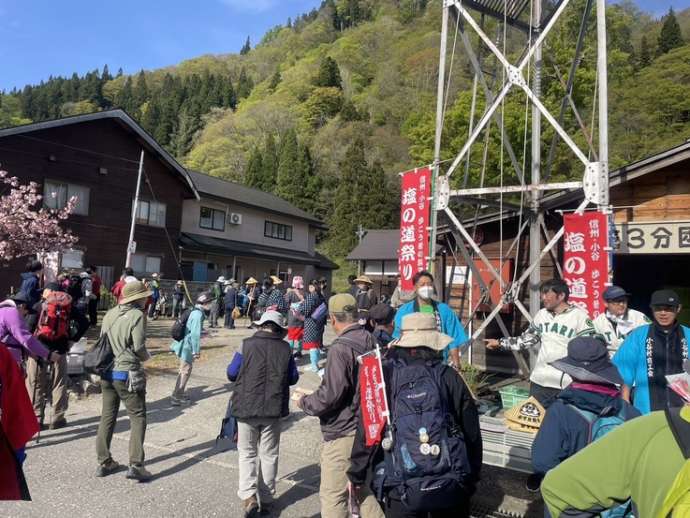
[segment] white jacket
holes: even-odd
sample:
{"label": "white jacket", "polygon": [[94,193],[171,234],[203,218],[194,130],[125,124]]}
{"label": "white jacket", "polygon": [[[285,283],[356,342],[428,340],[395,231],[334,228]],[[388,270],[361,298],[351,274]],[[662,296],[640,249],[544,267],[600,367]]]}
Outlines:
{"label": "white jacket", "polygon": [[651,323],[650,319],[642,313],[636,310],[628,309],[626,313],[621,317],[617,317],[611,314],[607,311],[599,315],[593,322],[596,333],[604,337],[611,357],[613,356],[629,333],[639,326]]}
{"label": "white jacket", "polygon": [[530,348],[539,348],[536,363],[529,380],[541,386],[558,389],[564,388],[572,381],[570,377],[552,366],[549,363],[567,356],[567,348],[568,342],[577,336],[594,334],[594,326],[588,315],[584,310],[571,305],[563,312],[556,314],[544,308],[540,309],[535,316],[531,325],[518,337],[504,338],[500,340],[501,347],[506,349],[519,350]]}

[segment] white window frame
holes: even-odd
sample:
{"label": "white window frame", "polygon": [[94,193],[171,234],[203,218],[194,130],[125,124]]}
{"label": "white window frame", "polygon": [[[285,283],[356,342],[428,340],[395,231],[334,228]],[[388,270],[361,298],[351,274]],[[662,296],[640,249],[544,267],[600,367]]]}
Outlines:
{"label": "white window frame", "polygon": [[[199,227],[203,229],[216,231],[223,232],[225,231],[226,217],[226,212],[224,210],[206,206],[200,206],[199,221]],[[202,213],[205,210],[211,211],[210,218],[211,222],[210,226],[201,224],[203,220]],[[219,218],[222,223],[222,227],[220,228],[216,227],[216,218]]]}
{"label": "white window frame", "polygon": [[[43,205],[49,209],[60,210],[64,208],[69,200],[74,196],[78,199],[72,214],[85,216],[89,216],[90,191],[89,187],[82,185],[59,180],[45,179],[43,189]],[[85,196],[81,197],[79,194],[74,192],[77,189],[85,191]],[[64,189],[64,200],[60,194],[59,189]]]}
{"label": "white window frame", "polygon": [[[141,274],[145,274],[160,273],[161,268],[163,259],[161,255],[142,253],[137,253],[132,255],[132,267],[136,273]],[[149,267],[151,259],[158,261],[158,267],[150,269]],[[143,270],[141,267],[143,263]]]}
{"label": "white window frame", "polygon": [[[151,226],[161,228],[166,228],[167,212],[167,206],[165,203],[157,202],[150,200],[144,200],[140,199],[138,203],[136,218],[136,223],[138,224]],[[163,212],[162,222],[154,221],[151,218],[152,213],[151,209],[153,205],[160,209],[162,206],[162,214]],[[157,210],[155,214],[159,214]]]}

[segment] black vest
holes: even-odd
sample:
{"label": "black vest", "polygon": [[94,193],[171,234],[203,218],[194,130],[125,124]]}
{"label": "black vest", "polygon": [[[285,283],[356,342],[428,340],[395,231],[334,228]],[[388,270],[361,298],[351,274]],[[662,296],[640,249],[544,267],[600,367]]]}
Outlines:
{"label": "black vest", "polygon": [[232,399],[232,415],[238,419],[259,418],[275,418],[288,416],[289,410],[289,386],[288,371],[291,352],[289,344],[278,336],[267,332],[258,331],[255,335],[244,340],[242,348],[243,352],[243,360],[238,377],[234,385]]}

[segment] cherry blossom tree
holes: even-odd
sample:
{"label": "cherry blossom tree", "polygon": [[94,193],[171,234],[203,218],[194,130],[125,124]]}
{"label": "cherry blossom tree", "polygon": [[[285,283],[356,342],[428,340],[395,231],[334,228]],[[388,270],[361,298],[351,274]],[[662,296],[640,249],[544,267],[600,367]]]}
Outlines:
{"label": "cherry blossom tree", "polygon": [[77,201],[76,197],[72,197],[63,209],[55,210],[49,209],[40,205],[43,196],[39,194],[37,183],[20,184],[18,177],[12,177],[5,171],[0,170],[0,260],[5,261],[39,253],[60,251],[73,246],[77,240],[70,230],[61,227],[60,222],[66,220],[73,211]]}

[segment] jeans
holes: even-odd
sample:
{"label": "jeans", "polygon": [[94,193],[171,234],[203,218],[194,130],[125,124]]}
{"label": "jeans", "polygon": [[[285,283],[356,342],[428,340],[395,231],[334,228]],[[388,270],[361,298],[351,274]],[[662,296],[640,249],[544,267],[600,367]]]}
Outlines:
{"label": "jeans", "polygon": [[48,366],[44,363],[40,366],[33,358],[29,357],[27,368],[27,390],[32,400],[35,415],[39,418],[41,411],[41,406],[45,409],[47,393],[51,391],[52,423],[63,419],[68,407],[68,396],[66,383],[67,375],[67,355],[61,355],[59,361],[52,363],[52,369],[51,378],[48,380]]}
{"label": "jeans", "polygon": [[146,412],[145,391],[134,393],[129,392],[127,388],[127,382],[101,380],[102,398],[102,412],[97,434],[96,444],[97,454],[99,464],[103,464],[111,458],[110,446],[118,412],[121,400],[124,404],[130,421],[129,456],[129,465],[143,466],[144,460],[144,451],[143,447],[147,421]]}
{"label": "jeans", "polygon": [[224,324],[226,328],[233,329],[235,328],[234,320],[232,317],[232,313],[234,309],[234,306],[226,306],[225,309],[225,322]]}
{"label": "jeans", "polygon": [[238,441],[239,477],[238,497],[243,500],[257,495],[262,504],[270,503],[275,493],[275,482],[278,468],[281,422],[279,418],[252,418],[254,419],[238,420]]}

